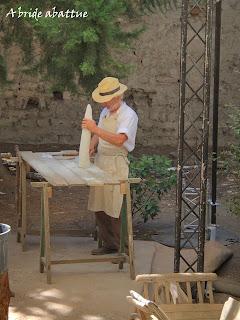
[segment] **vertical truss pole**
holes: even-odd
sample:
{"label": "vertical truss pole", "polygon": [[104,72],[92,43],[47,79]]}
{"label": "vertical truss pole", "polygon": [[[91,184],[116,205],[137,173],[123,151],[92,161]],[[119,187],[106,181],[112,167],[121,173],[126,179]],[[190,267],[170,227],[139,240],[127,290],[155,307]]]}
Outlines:
{"label": "vertical truss pole", "polygon": [[180,108],[179,112],[178,135],[179,136],[178,143],[178,155],[177,178],[177,207],[175,227],[175,250],[174,271],[179,272],[180,261],[181,229],[182,204],[182,181],[183,169],[182,165],[183,161],[183,145],[184,123],[184,110],[185,94],[186,72],[186,59],[187,37],[187,26],[188,4],[188,0],[186,1],[182,1],[181,29],[181,44],[180,67],[180,74],[181,78],[180,85],[180,91],[179,102]]}
{"label": "vertical truss pole", "polygon": [[[177,188],[177,204],[175,234],[175,255],[174,268],[175,272],[179,272],[182,265],[186,268],[185,272],[190,271],[204,271],[205,218],[206,214],[207,177],[208,155],[209,116],[210,96],[211,67],[210,63],[211,59],[211,44],[213,0],[182,0],[181,31],[181,57],[180,63],[181,69],[179,109],[179,138],[178,147]],[[195,258],[189,262],[182,252],[183,248],[192,248],[195,253]]]}
{"label": "vertical truss pole", "polygon": [[221,38],[221,18],[222,4],[222,0],[216,2],[215,38],[214,59],[214,87],[213,92],[214,90],[213,99],[213,120],[214,118],[213,125],[212,158],[212,185],[211,192],[212,190],[211,207],[211,222],[214,226],[216,223],[216,206],[217,206],[216,202],[217,180],[217,167],[218,145],[218,118],[219,96],[219,82],[220,60]]}
{"label": "vertical truss pole", "polygon": [[205,46],[205,53],[204,76],[204,94],[203,117],[203,140],[202,147],[201,170],[200,198],[200,213],[199,222],[198,245],[198,255],[197,272],[204,272],[204,256],[205,234],[206,207],[207,185],[207,179],[208,157],[208,148],[209,126],[209,120],[210,98],[210,93],[211,71],[211,47],[212,25],[212,18],[213,0],[208,0],[207,3],[206,25]]}

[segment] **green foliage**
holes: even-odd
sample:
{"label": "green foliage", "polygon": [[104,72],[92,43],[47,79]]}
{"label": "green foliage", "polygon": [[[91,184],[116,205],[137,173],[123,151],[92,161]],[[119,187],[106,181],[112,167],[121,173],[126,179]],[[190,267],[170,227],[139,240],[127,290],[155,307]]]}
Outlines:
{"label": "green foliage", "polygon": [[1,54],[0,56],[0,93],[3,90],[6,85],[12,83],[12,82],[7,79],[7,68],[4,57]]}
{"label": "green foliage", "polygon": [[166,13],[168,10],[172,10],[177,8],[179,4],[180,1],[178,0],[139,0],[139,4],[142,11],[146,12],[146,10],[152,13],[159,9],[162,14]]}
{"label": "green foliage", "polygon": [[230,124],[229,126],[232,130],[234,134],[235,139],[235,143],[231,144],[229,149],[222,152],[222,158],[224,162],[226,171],[229,172],[233,173],[236,177],[240,179],[240,107],[234,107],[234,111],[231,112],[229,116],[230,120]]}
{"label": "green foliage", "polygon": [[133,204],[132,206],[133,214],[139,213],[143,217],[144,223],[150,218],[154,218],[159,212],[159,201],[162,195],[170,190],[176,182],[176,176],[175,172],[169,169],[171,166],[171,161],[167,157],[163,156],[154,155],[150,156],[144,155],[139,158],[130,157],[130,177],[137,177],[142,178],[142,182],[140,184],[132,185],[131,189],[132,193]]}
{"label": "green foliage", "polygon": [[6,82],[7,76],[7,72],[5,62],[2,56],[0,54],[0,84],[4,84]]}
{"label": "green foliage", "polygon": [[238,108],[237,106],[235,112],[233,112],[230,116],[230,117],[232,121],[231,128],[232,128],[236,138],[238,141],[237,146],[240,147],[240,139],[239,141],[240,135],[240,105]]}
{"label": "green foliage", "polygon": [[[230,127],[233,131],[235,138],[235,143],[234,143],[230,145],[230,149],[228,150],[223,151],[221,157],[223,159],[225,166],[225,170],[227,173],[231,173],[235,178],[237,182],[239,182],[240,179],[240,107],[235,107],[233,112],[230,115],[230,120],[231,122]],[[237,189],[236,191],[229,201],[229,208],[231,212],[235,214],[240,216],[240,188],[239,183],[237,185]]]}
{"label": "green foliage", "polygon": [[[3,34],[2,42],[7,49],[14,42],[19,44],[25,54],[23,64],[25,65],[24,72],[34,75],[41,74],[45,80],[53,82],[54,88],[60,90],[68,90],[78,94],[79,86],[90,91],[105,75],[110,75],[114,76],[125,75],[128,68],[122,63],[113,58],[114,52],[117,48],[129,48],[131,38],[136,38],[141,30],[125,31],[118,19],[125,19],[127,8],[124,1],[118,0],[83,0],[79,1],[75,0],[57,1],[38,1],[36,7],[36,1],[26,0],[22,0],[21,5],[22,11],[28,11],[32,8],[38,8],[42,11],[56,6],[56,11],[65,11],[69,9],[77,11],[88,12],[88,18],[58,18],[44,17],[37,20],[27,17],[24,18],[10,17],[4,19],[2,28]],[[16,10],[20,5],[14,4],[14,1],[7,1],[1,7],[1,15],[5,16],[12,6]],[[41,50],[41,54],[37,54],[34,48],[34,42],[40,44]]]}
{"label": "green foliage", "polygon": [[[23,51],[24,55],[22,71],[32,75],[41,75],[43,79],[54,84],[50,90],[68,90],[74,93],[79,93],[79,87],[83,88],[90,92],[102,78],[108,75],[123,77],[132,71],[132,66],[121,62],[121,56],[130,46],[132,39],[136,38],[144,29],[140,28],[136,30],[126,31],[122,25],[122,21],[126,22],[127,19],[143,12],[152,12],[158,9],[162,12],[177,7],[177,0],[60,0],[56,1],[52,0],[22,0],[19,4],[14,0],[5,0],[4,4],[0,4],[0,32],[3,36],[0,39],[6,49],[14,43],[18,44]],[[18,6],[24,11],[37,8],[43,12],[56,6],[57,11],[75,10],[88,12],[88,18],[39,18],[37,22],[34,18],[5,17],[10,8],[17,10]],[[1,62],[0,79],[4,78],[7,74]],[[34,44],[38,43],[41,47],[41,52],[36,52]],[[122,49],[118,59],[114,58],[118,49]]]}
{"label": "green foliage", "polygon": [[[227,201],[229,209],[231,213],[237,216],[240,216],[240,205],[239,192],[238,194],[233,196]],[[239,191],[240,193],[240,190]]]}

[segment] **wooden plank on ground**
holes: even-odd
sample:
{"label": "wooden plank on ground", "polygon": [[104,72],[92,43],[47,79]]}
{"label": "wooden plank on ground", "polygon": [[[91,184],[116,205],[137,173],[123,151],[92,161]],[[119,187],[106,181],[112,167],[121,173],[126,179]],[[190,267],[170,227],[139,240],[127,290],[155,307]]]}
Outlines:
{"label": "wooden plank on ground", "polygon": [[[23,159],[24,160],[34,169],[44,177],[51,185],[56,186],[67,186],[68,184],[66,180],[60,175],[55,167],[54,171],[53,168],[49,168],[47,164],[47,160],[52,156],[50,155],[45,154],[47,155],[45,157],[41,156],[40,157],[40,153],[34,153],[30,151],[21,151],[20,153]],[[42,156],[44,154],[42,153],[41,153]]]}
{"label": "wooden plank on ground", "polygon": [[162,282],[160,281],[179,282],[186,282],[191,281],[189,282],[196,281],[210,281],[217,280],[217,275],[213,273],[167,273],[165,274],[150,274],[138,275],[136,278],[137,281],[142,281],[153,282],[157,281]]}

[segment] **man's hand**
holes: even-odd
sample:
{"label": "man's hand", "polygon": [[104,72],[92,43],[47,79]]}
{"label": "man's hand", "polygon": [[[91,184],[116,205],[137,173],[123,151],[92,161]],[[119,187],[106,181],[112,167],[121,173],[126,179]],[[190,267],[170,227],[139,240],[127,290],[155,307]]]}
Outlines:
{"label": "man's hand", "polygon": [[90,141],[89,153],[90,157],[93,156],[96,151],[99,140],[98,136],[95,134],[92,136],[91,143]]}
{"label": "man's hand", "polygon": [[96,151],[96,145],[92,143],[91,142],[89,149],[89,153],[90,157],[94,155]]}
{"label": "man's hand", "polygon": [[84,118],[82,122],[82,128],[85,128],[89,130],[90,132],[95,133],[97,128],[96,122],[94,120],[86,119]]}

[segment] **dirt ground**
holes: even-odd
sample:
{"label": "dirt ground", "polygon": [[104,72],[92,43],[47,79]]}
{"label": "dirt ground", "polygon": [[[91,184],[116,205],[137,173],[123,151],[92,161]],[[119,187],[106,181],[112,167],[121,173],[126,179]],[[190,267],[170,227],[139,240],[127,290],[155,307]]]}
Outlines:
{"label": "dirt ground", "polygon": [[[86,189],[80,192],[78,188],[72,188],[70,191],[63,188],[58,188],[54,194],[54,199],[51,203],[50,209],[52,213],[51,222],[52,229],[57,233],[61,231],[66,234],[68,232],[75,235],[83,235],[90,236],[94,231],[94,218],[92,214],[88,213],[85,217],[79,214],[79,207],[86,211],[86,201],[88,190]],[[217,224],[227,229],[230,235],[227,245],[233,250],[234,254],[233,258],[226,262],[217,273],[220,275],[240,282],[240,244],[238,239],[240,227],[240,218],[230,213],[228,201],[236,186],[236,182],[232,177],[219,171],[218,182],[218,199],[219,205],[217,209]],[[174,189],[163,197],[160,204],[160,211],[158,215],[154,220],[150,220],[145,224],[140,216],[134,217],[134,235],[136,239],[151,240],[153,235],[158,234],[165,225],[170,224],[174,225],[175,217],[175,189]],[[15,232],[17,224],[17,218],[15,204],[15,176],[8,173],[0,185],[0,192],[4,193],[0,195],[0,221],[9,224]],[[28,209],[29,218],[28,219],[28,231],[34,234],[38,232],[39,228],[39,214],[40,210],[39,191],[31,189],[28,185],[30,203]],[[25,150],[41,151],[45,150],[57,151],[65,149],[70,149],[73,147],[59,146],[49,146],[35,147],[28,145],[21,148]],[[2,145],[1,152],[13,152],[13,145]],[[173,159],[176,159],[176,155],[173,150],[162,150],[162,154],[170,155]],[[152,150],[145,150],[145,153],[151,154]],[[135,154],[141,154],[139,149]]]}

